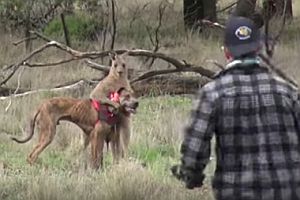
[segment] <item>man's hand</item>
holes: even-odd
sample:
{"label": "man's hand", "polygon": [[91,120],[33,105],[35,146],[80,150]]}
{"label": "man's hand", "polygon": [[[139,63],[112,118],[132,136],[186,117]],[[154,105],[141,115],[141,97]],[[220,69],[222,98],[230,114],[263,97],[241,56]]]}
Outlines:
{"label": "man's hand", "polygon": [[193,189],[197,187],[201,187],[203,185],[203,181],[205,177],[203,174],[198,175],[194,175],[190,173],[186,172],[183,171],[179,165],[176,165],[171,167],[171,171],[173,175],[174,176],[179,180],[185,182],[185,184],[186,188],[191,189]]}

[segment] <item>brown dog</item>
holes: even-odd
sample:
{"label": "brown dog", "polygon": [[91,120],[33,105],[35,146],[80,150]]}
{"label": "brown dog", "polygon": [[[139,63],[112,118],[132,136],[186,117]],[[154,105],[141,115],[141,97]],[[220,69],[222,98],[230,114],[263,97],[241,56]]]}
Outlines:
{"label": "brown dog", "polygon": [[[118,55],[114,53],[110,53],[109,55],[111,59],[112,63],[109,73],[103,80],[98,83],[98,84],[91,93],[90,97],[94,99],[100,99],[100,101],[104,101],[108,102],[109,100],[107,98],[108,94],[121,88],[124,88],[129,91],[133,92],[128,79],[128,69],[124,58],[127,54],[127,52],[121,55]],[[129,116],[125,116],[123,115],[117,125],[117,129],[118,135],[121,135],[122,149],[122,157],[127,152],[130,138],[130,123]],[[111,105],[117,109],[118,105],[115,105],[112,101]]]}
{"label": "brown dog", "polygon": [[32,137],[34,133],[35,122],[37,122],[39,131],[39,141],[32,151],[29,155],[27,160],[31,165],[35,162],[38,156],[52,141],[56,133],[56,125],[63,120],[72,122],[79,126],[87,136],[85,142],[85,148],[91,141],[92,159],[92,164],[95,169],[102,165],[103,149],[105,141],[111,143],[114,162],[117,162],[121,154],[120,139],[119,131],[114,131],[114,127],[123,117],[135,112],[139,102],[133,97],[132,93],[121,87],[116,93],[112,93],[111,100],[120,105],[118,114],[114,114],[109,111],[108,106],[91,99],[81,99],[56,97],[43,102],[38,108],[31,119],[29,128],[30,134],[26,139],[20,140],[16,138],[11,139],[19,143],[24,143],[29,141]]}

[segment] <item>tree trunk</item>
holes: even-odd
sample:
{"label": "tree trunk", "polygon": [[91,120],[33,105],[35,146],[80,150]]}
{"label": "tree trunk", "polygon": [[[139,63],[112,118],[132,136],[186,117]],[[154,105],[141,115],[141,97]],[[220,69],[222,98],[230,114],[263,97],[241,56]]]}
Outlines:
{"label": "tree trunk", "polygon": [[237,3],[236,9],[234,14],[237,16],[249,17],[248,18],[255,12],[256,3],[256,0],[239,0]]}
{"label": "tree trunk", "polygon": [[256,6],[257,0],[239,0],[237,3],[236,9],[235,10],[234,15],[238,16],[242,16],[250,19],[254,21],[254,22],[258,28],[261,28],[264,24],[263,14],[260,11],[256,10]]}
{"label": "tree trunk", "polygon": [[216,21],[216,0],[184,0],[183,4],[184,18],[185,28],[188,29],[192,28],[195,24],[203,19],[211,20],[212,21]]}
{"label": "tree trunk", "polygon": [[217,20],[216,7],[216,0],[203,0],[203,13],[204,19],[205,19],[215,22]]}
{"label": "tree trunk", "polygon": [[[285,12],[286,17],[289,19],[293,18],[293,11],[292,4],[292,0],[265,0],[264,3],[264,9],[268,16],[272,17],[273,16],[282,16],[284,13]],[[285,2],[286,4],[286,9],[285,6]],[[287,10],[284,10],[285,9]]]}

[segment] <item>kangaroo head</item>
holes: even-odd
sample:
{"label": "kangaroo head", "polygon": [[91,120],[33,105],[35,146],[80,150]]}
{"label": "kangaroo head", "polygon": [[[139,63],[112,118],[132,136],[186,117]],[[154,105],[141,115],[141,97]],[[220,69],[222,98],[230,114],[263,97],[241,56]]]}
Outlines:
{"label": "kangaroo head", "polygon": [[111,66],[109,74],[119,78],[127,78],[128,74],[128,69],[124,58],[127,54],[127,52],[123,53],[125,54],[118,55],[114,52],[110,53],[109,54],[109,55],[111,59]]}

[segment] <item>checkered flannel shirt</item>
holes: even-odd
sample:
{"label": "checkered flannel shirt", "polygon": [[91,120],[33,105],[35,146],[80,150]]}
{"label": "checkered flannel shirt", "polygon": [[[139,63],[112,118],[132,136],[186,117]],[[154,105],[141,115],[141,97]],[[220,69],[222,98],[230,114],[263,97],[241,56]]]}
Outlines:
{"label": "checkered flannel shirt", "polygon": [[200,173],[202,174],[205,167],[209,160],[211,147],[210,142],[214,133],[216,137],[216,169],[212,183],[216,199],[241,200],[280,200],[293,200],[300,199],[300,159],[299,132],[300,104],[297,89],[272,74],[265,68],[256,64],[249,66],[234,66],[222,72],[211,82],[205,85],[199,92],[199,97],[193,110],[190,124],[186,127],[186,133],[181,147],[182,159],[181,170],[195,177]]}

